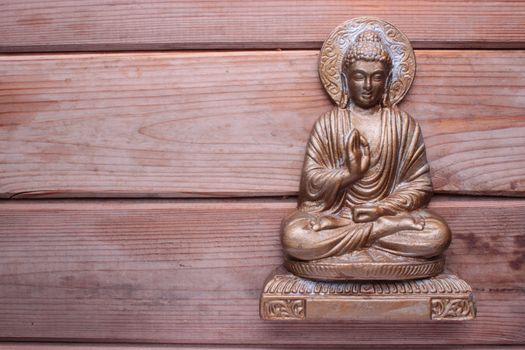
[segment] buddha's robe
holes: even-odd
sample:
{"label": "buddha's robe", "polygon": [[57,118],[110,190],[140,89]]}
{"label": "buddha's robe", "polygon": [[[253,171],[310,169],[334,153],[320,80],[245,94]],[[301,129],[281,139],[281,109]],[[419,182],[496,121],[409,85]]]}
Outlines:
{"label": "buddha's robe", "polygon": [[[287,255],[300,260],[311,260],[346,254],[355,250],[373,247],[398,255],[427,258],[438,255],[446,249],[450,242],[450,232],[443,219],[424,208],[432,196],[432,188],[422,135],[418,124],[406,113],[394,107],[381,109],[381,138],[378,149],[371,149],[371,165],[363,177],[345,188],[342,186],[345,170],[345,141],[352,130],[349,110],[336,108],[320,117],[314,126],[307,146],[301,181],[297,210],[282,221],[281,238],[284,250]],[[374,229],[373,222],[357,223],[353,221],[339,227],[314,231],[311,223],[321,216],[331,215],[352,219],[351,207],[367,204],[379,206],[392,216],[402,212],[409,212],[425,221],[424,230],[410,230],[400,231],[373,241],[370,238]]]}

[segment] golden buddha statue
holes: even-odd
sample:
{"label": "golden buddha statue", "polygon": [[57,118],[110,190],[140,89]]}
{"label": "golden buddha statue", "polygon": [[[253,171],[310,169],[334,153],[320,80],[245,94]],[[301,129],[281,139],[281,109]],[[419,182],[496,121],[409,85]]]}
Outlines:
{"label": "golden buddha statue", "polygon": [[307,144],[296,210],[283,219],[280,234],[285,257],[284,265],[277,268],[267,278],[261,292],[259,311],[263,320],[364,321],[384,321],[469,320],[475,318],[476,308],[471,287],[457,276],[444,272],[443,253],[450,244],[451,233],[444,219],[425,208],[432,195],[432,187],[422,134],[417,121],[396,106],[409,90],[415,74],[415,56],[408,39],[393,25],[376,18],[360,17],[348,21],[337,27],[325,42],[321,50],[319,71],[321,82],[337,106],[324,114],[316,121]]}
{"label": "golden buddha statue", "polygon": [[415,57],[409,42],[404,35],[388,23],[363,18],[336,29],[325,43],[321,52],[320,71],[321,81],[338,106],[320,117],[314,125],[307,145],[300,186],[297,210],[283,220],[281,231],[281,239],[286,259],[285,266],[295,275],[324,280],[347,279],[370,279],[391,280],[430,277],[443,271],[444,261],[441,255],[449,245],[451,238],[450,230],[443,219],[425,208],[432,195],[432,187],[422,134],[418,123],[409,115],[398,108],[397,104],[408,91],[415,74]]}
{"label": "golden buddha statue", "polygon": [[471,287],[457,276],[444,272],[443,253],[450,244],[450,230],[443,219],[426,208],[432,194],[432,185],[421,131],[417,122],[397,107],[413,83],[416,65],[414,52],[407,38],[391,24],[376,18],[360,17],[347,21],[335,29],[322,46],[318,73],[326,90],[337,106],[324,114],[316,121],[307,144],[296,211],[283,219],[280,234],[285,257],[284,265],[277,268],[267,278],[261,292],[259,312],[263,320],[336,320],[383,321],[470,320],[476,317],[476,307]]}

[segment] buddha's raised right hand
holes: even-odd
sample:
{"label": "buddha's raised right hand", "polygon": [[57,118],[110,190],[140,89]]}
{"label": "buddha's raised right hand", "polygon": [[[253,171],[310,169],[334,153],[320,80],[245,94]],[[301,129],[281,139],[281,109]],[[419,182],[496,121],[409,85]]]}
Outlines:
{"label": "buddha's raised right hand", "polygon": [[370,165],[370,153],[368,141],[361,135],[357,129],[353,129],[348,136],[346,143],[346,157],[345,161],[349,174],[349,182],[352,183],[362,178],[367,171]]}

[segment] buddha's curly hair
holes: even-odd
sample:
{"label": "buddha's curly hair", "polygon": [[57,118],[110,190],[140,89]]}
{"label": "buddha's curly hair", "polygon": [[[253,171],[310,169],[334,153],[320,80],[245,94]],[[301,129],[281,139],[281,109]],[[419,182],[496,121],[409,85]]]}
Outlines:
{"label": "buddha's curly hair", "polygon": [[392,66],[392,61],[389,53],[385,47],[379,35],[373,31],[364,31],[357,36],[354,45],[352,45],[346,53],[343,59],[343,67],[346,72],[350,65],[358,60],[375,61],[383,62],[389,71]]}

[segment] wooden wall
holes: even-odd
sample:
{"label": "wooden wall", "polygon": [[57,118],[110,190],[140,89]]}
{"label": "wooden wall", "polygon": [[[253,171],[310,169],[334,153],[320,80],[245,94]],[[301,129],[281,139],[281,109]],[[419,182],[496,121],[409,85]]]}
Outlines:
{"label": "wooden wall", "polygon": [[[190,1],[48,1],[10,0],[0,3],[0,251],[0,341],[0,349],[134,349],[150,343],[145,349],[301,349],[305,348],[412,349],[518,349],[525,344],[525,36],[525,2],[513,1]],[[265,276],[282,261],[278,230],[281,218],[294,208],[304,148],[312,123],[331,105],[317,78],[317,63],[320,44],[337,24],[359,15],[378,16],[393,23],[410,37],[416,50],[418,69],[415,82],[401,107],[413,115],[422,125],[436,194],[430,206],[449,221],[454,240],[447,254],[447,267],[472,283],[478,303],[478,319],[463,323],[322,323],[262,322],[258,315],[258,298]]]}

